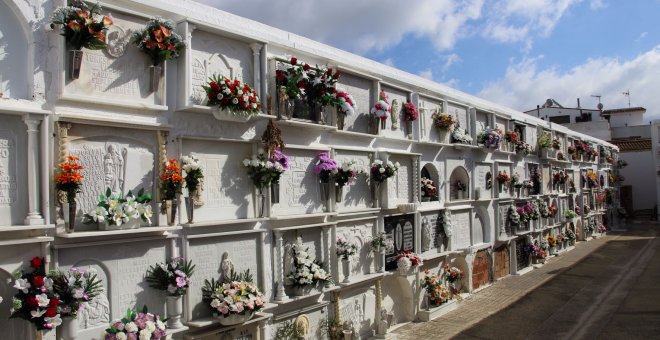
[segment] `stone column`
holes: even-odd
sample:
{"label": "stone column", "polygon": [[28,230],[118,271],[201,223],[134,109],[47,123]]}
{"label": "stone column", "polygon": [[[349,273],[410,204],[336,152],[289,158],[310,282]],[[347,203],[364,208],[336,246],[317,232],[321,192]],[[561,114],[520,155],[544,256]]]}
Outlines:
{"label": "stone column", "polygon": [[338,291],[334,291],[333,294],[333,299],[335,310],[335,321],[341,324],[340,304],[340,292]]}
{"label": "stone column", "polygon": [[376,312],[379,313],[382,307],[382,294],[381,283],[381,279],[377,279],[375,283],[376,295]]}
{"label": "stone column", "polygon": [[268,335],[268,322],[267,320],[263,320],[259,322],[259,330],[257,334],[257,340],[265,340],[269,339]]}
{"label": "stone column", "polygon": [[276,290],[275,301],[284,301],[288,299],[284,289],[284,255],[283,236],[283,232],[279,230],[274,231],[276,246],[276,255],[274,260],[276,267],[276,275],[277,281],[275,289]]}
{"label": "stone column", "polygon": [[333,271],[331,264],[332,253],[331,255],[332,248],[332,244],[329,238],[331,226],[327,225],[322,227],[322,240],[323,252],[324,262],[327,266],[326,270],[333,275],[337,279],[336,275],[338,274]]}
{"label": "stone column", "polygon": [[[253,84],[250,84],[252,88],[256,91],[259,96],[262,97],[261,84],[261,62],[260,53],[263,45],[259,43],[251,43],[250,46],[252,50],[253,54]],[[264,107],[263,110],[267,110]]]}
{"label": "stone column", "polygon": [[28,143],[27,150],[27,169],[28,191],[28,214],[24,222],[27,225],[37,225],[46,224],[40,212],[39,202],[39,172],[38,168],[40,152],[39,147],[39,125],[41,124],[42,120],[29,115],[25,115],[23,120],[27,126]]}

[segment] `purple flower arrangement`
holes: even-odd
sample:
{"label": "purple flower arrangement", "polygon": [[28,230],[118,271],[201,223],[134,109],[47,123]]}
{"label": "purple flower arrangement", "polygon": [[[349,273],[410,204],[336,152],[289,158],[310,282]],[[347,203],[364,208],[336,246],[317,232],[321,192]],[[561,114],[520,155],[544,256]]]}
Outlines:
{"label": "purple flower arrangement", "polygon": [[313,171],[318,175],[321,182],[324,183],[328,183],[334,174],[338,172],[337,168],[337,164],[335,160],[330,158],[329,152],[321,152],[318,156],[319,161],[314,167]]}
{"label": "purple flower arrangement", "polygon": [[166,337],[166,325],[161,321],[159,316],[148,312],[146,306],[139,312],[131,309],[127,310],[126,316],[120,320],[116,320],[111,323],[109,328],[105,329],[105,340],[143,339],[158,340]]}
{"label": "purple flower arrangement", "polygon": [[165,263],[160,263],[150,267],[147,271],[145,279],[151,288],[159,290],[166,291],[171,296],[181,296],[186,294],[186,290],[190,286],[191,282],[190,278],[194,272],[195,267],[192,263],[192,261],[186,261],[181,257],[176,257]]}

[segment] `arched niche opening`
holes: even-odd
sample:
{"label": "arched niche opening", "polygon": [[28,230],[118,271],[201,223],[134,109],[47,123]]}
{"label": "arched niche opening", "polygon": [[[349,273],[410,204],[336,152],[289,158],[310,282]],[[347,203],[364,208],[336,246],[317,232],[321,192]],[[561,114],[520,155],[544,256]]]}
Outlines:
{"label": "arched niche opening", "polygon": [[422,202],[429,201],[439,201],[440,193],[440,189],[439,172],[435,166],[431,163],[427,163],[427,164],[423,166],[420,172],[421,186],[421,196]]}
{"label": "arched niche opening", "polygon": [[490,222],[488,217],[488,213],[486,209],[479,209],[474,215],[474,222],[472,228],[472,244],[477,245],[485,243],[491,243]]}
{"label": "arched niche opening", "polygon": [[459,200],[469,199],[469,176],[467,171],[463,166],[458,166],[451,173],[449,182],[450,186],[450,201]]}
{"label": "arched niche opening", "polygon": [[0,71],[0,94],[0,98],[30,99],[31,95],[31,65],[30,47],[32,45],[27,32],[25,20],[22,16],[16,15],[18,9],[14,10],[12,2],[4,0],[0,2]]}

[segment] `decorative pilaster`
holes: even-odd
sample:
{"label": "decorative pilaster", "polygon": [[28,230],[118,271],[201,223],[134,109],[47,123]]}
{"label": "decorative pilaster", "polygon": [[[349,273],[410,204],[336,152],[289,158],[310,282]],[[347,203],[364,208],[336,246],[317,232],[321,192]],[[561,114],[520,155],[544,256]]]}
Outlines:
{"label": "decorative pilaster", "polygon": [[253,81],[252,88],[256,90],[258,94],[261,98],[262,94],[260,83],[261,85],[261,60],[260,55],[263,45],[259,43],[251,43],[250,46],[252,50],[253,54]]}
{"label": "decorative pilaster", "polygon": [[25,115],[23,120],[27,126],[28,143],[27,150],[27,173],[26,175],[28,183],[28,214],[24,222],[27,225],[37,225],[44,224],[45,222],[40,212],[39,187],[39,172],[38,168],[40,152],[39,147],[39,126],[43,120],[37,119],[29,115]]}
{"label": "decorative pilaster", "polygon": [[263,320],[259,322],[259,325],[258,340],[265,340],[269,339],[268,335],[268,320]]}
{"label": "decorative pilaster", "polygon": [[283,236],[283,232],[279,230],[275,230],[274,233],[276,244],[276,254],[275,258],[276,270],[276,276],[277,280],[275,290],[276,290],[275,301],[284,301],[288,299],[284,289],[284,262],[285,260],[284,255]]}
{"label": "decorative pilaster", "polygon": [[375,283],[376,297],[376,311],[378,312],[381,310],[382,306],[382,293],[381,278],[377,279]]}
{"label": "decorative pilaster", "polygon": [[324,261],[327,265],[326,271],[333,274],[336,279],[337,272],[333,271],[331,264],[332,252],[332,244],[329,237],[330,235],[330,226],[327,225],[322,227],[322,237],[323,253]]}
{"label": "decorative pilaster", "polygon": [[420,156],[413,156],[412,165],[413,175],[412,179],[414,184],[413,185],[413,194],[414,198],[413,201],[416,205],[420,203],[419,198],[421,195],[421,189],[420,185],[421,181],[420,162]]}
{"label": "decorative pilaster", "polygon": [[[158,178],[160,179],[164,173],[164,165],[167,160],[167,138],[170,132],[166,131],[158,131],[158,143],[159,147],[158,154],[159,166],[158,164],[159,174]],[[156,201],[160,201],[162,193],[159,189],[157,192],[158,194]]]}
{"label": "decorative pilaster", "polygon": [[[58,163],[61,163],[65,161],[68,154],[69,141],[68,138],[68,130],[72,128],[72,124],[63,122],[57,122],[58,144]],[[61,192],[57,192],[57,201],[61,204],[65,202],[66,198],[65,193]]]}
{"label": "decorative pilaster", "polygon": [[342,323],[341,321],[340,306],[339,301],[340,303],[340,292],[338,291],[334,291],[333,294],[333,299],[335,310],[335,321],[340,324]]}

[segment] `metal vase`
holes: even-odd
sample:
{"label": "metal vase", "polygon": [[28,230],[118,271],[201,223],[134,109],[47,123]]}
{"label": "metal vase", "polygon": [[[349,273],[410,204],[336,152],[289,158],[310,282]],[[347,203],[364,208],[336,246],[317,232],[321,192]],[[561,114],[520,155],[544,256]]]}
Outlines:
{"label": "metal vase", "polygon": [[192,196],[187,196],[189,197],[185,197],[186,213],[187,211],[188,223],[190,224],[194,223],[194,197]]}
{"label": "metal vase", "polygon": [[81,50],[69,50],[69,56],[70,78],[73,79],[78,79],[80,75],[80,73],[83,57],[83,51]]}
{"label": "metal vase", "polygon": [[257,217],[259,218],[264,217],[265,203],[265,195],[260,191],[259,191],[255,198],[256,202],[255,201],[256,207]]}
{"label": "metal vase", "polygon": [[343,186],[335,186],[335,201],[339,203],[340,202],[342,202],[343,196]]}
{"label": "metal vase", "polygon": [[160,66],[156,66],[152,65],[151,67],[150,65],[151,83],[151,91],[154,92],[159,92],[162,81],[163,73],[163,68]]}
{"label": "metal vase", "polygon": [[68,233],[72,233],[74,232],[75,224],[77,209],[77,204],[75,200],[71,200],[73,201],[68,202],[68,220],[66,224],[66,232]]}
{"label": "metal vase", "polygon": [[165,200],[165,209],[167,218],[167,222],[168,226],[174,226],[175,224],[176,212],[177,207],[176,206],[176,202],[173,200]]}
{"label": "metal vase", "polygon": [[380,182],[374,181],[372,184],[372,206],[373,208],[377,208],[379,207],[380,189]]}
{"label": "metal vase", "polygon": [[271,191],[271,202],[272,204],[276,204],[280,202],[280,187],[279,183],[271,183],[270,189]]}
{"label": "metal vase", "polygon": [[321,200],[325,202],[326,202],[329,200],[330,194],[330,183],[326,182],[322,182],[320,183],[321,195]]}
{"label": "metal vase", "polygon": [[288,119],[292,119],[295,109],[295,99],[288,98],[286,105],[286,118]]}
{"label": "metal vase", "polygon": [[344,128],[346,114],[342,112],[338,112],[337,115],[337,126],[338,130],[343,130]]}
{"label": "metal vase", "polygon": [[407,134],[407,138],[412,139],[413,137],[413,121],[407,121],[409,120],[405,121]]}
{"label": "metal vase", "polygon": [[314,104],[314,110],[315,118],[317,122],[317,124],[321,125],[325,125],[326,123],[326,117],[325,106],[318,104]]}
{"label": "metal vase", "polygon": [[341,260],[342,264],[342,273],[344,278],[342,282],[343,283],[349,283],[351,282],[350,275],[350,264],[351,266],[350,258],[346,258]]}

